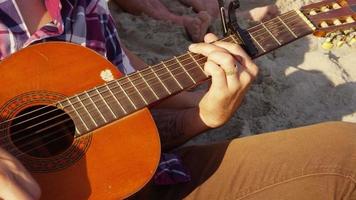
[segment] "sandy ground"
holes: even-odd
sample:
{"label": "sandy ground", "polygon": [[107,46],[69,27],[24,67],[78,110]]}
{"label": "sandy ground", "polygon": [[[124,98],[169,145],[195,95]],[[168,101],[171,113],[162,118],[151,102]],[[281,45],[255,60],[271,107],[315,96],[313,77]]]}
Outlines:
{"label": "sandy ground", "polygon": [[[321,40],[312,36],[308,36],[271,53],[255,60],[260,68],[260,73],[247,96],[245,102],[228,123],[223,127],[213,130],[194,139],[192,143],[204,143],[229,139],[237,137],[284,129],[333,120],[342,121],[356,122],[356,48],[346,46],[330,51],[326,51],[321,48]],[[134,16],[123,12],[114,4],[110,3],[111,10],[118,25],[120,36],[127,47],[148,63],[153,64],[163,59],[184,53],[190,43],[183,28],[164,22],[154,20],[146,16]],[[271,3],[275,3],[284,12],[311,2],[307,0],[294,1],[290,0],[241,0],[243,10]],[[168,7],[177,14],[194,14],[191,9],[183,6],[176,0],[164,0]],[[219,19],[212,26],[212,31],[221,34]]]}

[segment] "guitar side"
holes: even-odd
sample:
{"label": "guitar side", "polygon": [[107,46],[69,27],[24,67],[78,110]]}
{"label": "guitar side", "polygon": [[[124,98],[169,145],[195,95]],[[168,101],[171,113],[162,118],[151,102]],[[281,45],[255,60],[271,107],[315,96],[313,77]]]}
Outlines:
{"label": "guitar side", "polygon": [[[11,123],[1,124],[0,145],[11,153],[18,157],[31,172],[42,188],[42,199],[122,199],[134,193],[144,186],[154,174],[160,155],[160,145],[158,133],[148,109],[143,109],[119,120],[106,125],[88,134],[74,139],[73,144],[56,155],[43,157],[24,154],[14,141],[10,127]],[[0,63],[0,71],[2,75],[0,82],[2,86],[0,94],[0,109],[1,123],[17,115],[26,108],[41,105],[50,105],[66,97],[71,96],[104,83],[101,73],[109,70],[115,78],[120,78],[120,74],[113,65],[95,52],[74,44],[55,42],[57,43],[47,43],[31,46],[12,55]]]}

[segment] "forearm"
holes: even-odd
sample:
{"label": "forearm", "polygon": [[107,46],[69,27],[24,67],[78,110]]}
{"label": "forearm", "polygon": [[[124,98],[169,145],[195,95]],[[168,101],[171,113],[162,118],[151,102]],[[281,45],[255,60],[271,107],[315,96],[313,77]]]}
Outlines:
{"label": "forearm", "polygon": [[202,121],[199,115],[199,110],[198,107],[183,109],[180,110],[168,109],[161,109],[151,110],[156,123],[159,130],[162,146],[165,150],[173,148],[178,146],[186,142],[193,137],[198,135],[203,132],[209,129]]}

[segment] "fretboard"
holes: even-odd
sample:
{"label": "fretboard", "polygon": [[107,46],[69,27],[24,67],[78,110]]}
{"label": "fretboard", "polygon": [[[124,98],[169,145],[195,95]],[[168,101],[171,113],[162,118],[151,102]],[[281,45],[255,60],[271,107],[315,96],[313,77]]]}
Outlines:
{"label": "fretboard", "polygon": [[305,36],[313,32],[313,28],[311,24],[304,16],[301,12],[293,10],[283,14],[268,21],[260,24],[248,29],[248,32],[251,40],[257,49],[259,54],[254,55],[253,58],[259,57],[291,42],[295,40]]}
{"label": "fretboard", "polygon": [[[59,107],[63,108],[66,112],[70,114],[76,125],[77,136],[90,132],[104,125],[121,118],[147,106],[192,87],[208,79],[204,72],[202,67],[206,61],[206,57],[188,52],[184,54],[162,62],[118,79],[84,92],[68,98],[58,103]],[[302,15],[295,11],[291,11],[273,19],[248,29],[247,31],[252,42],[258,50],[258,54],[253,56],[255,58],[274,50],[282,46],[306,35],[312,33],[312,29]],[[240,38],[233,34],[221,40],[236,43],[240,43]]]}

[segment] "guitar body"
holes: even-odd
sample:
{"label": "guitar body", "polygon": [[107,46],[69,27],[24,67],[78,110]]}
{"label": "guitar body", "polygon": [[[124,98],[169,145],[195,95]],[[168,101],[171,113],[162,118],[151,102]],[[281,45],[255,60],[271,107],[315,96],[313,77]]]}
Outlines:
{"label": "guitar body", "polygon": [[[65,134],[70,133],[73,137],[52,145],[55,149],[44,148],[30,154],[25,151],[29,149],[22,148],[28,143],[35,142],[39,138],[31,138],[33,133],[26,133],[16,129],[16,124],[11,120],[21,118],[25,111],[30,113],[51,105],[65,98],[79,93],[105,83],[102,76],[102,71],[111,72],[115,79],[121,76],[118,70],[109,62],[93,51],[74,44],[56,42],[30,46],[14,54],[0,63],[1,78],[0,83],[1,87],[0,96],[0,146],[18,158],[32,174],[41,186],[43,200],[72,199],[78,200],[91,199],[122,199],[134,193],[144,186],[152,177],[156,169],[160,155],[160,143],[156,128],[148,109],[143,109],[114,122],[108,124],[80,137],[74,137],[76,129],[72,128],[59,134]],[[48,126],[52,122],[43,122]],[[42,146],[47,144],[38,144]]]}

